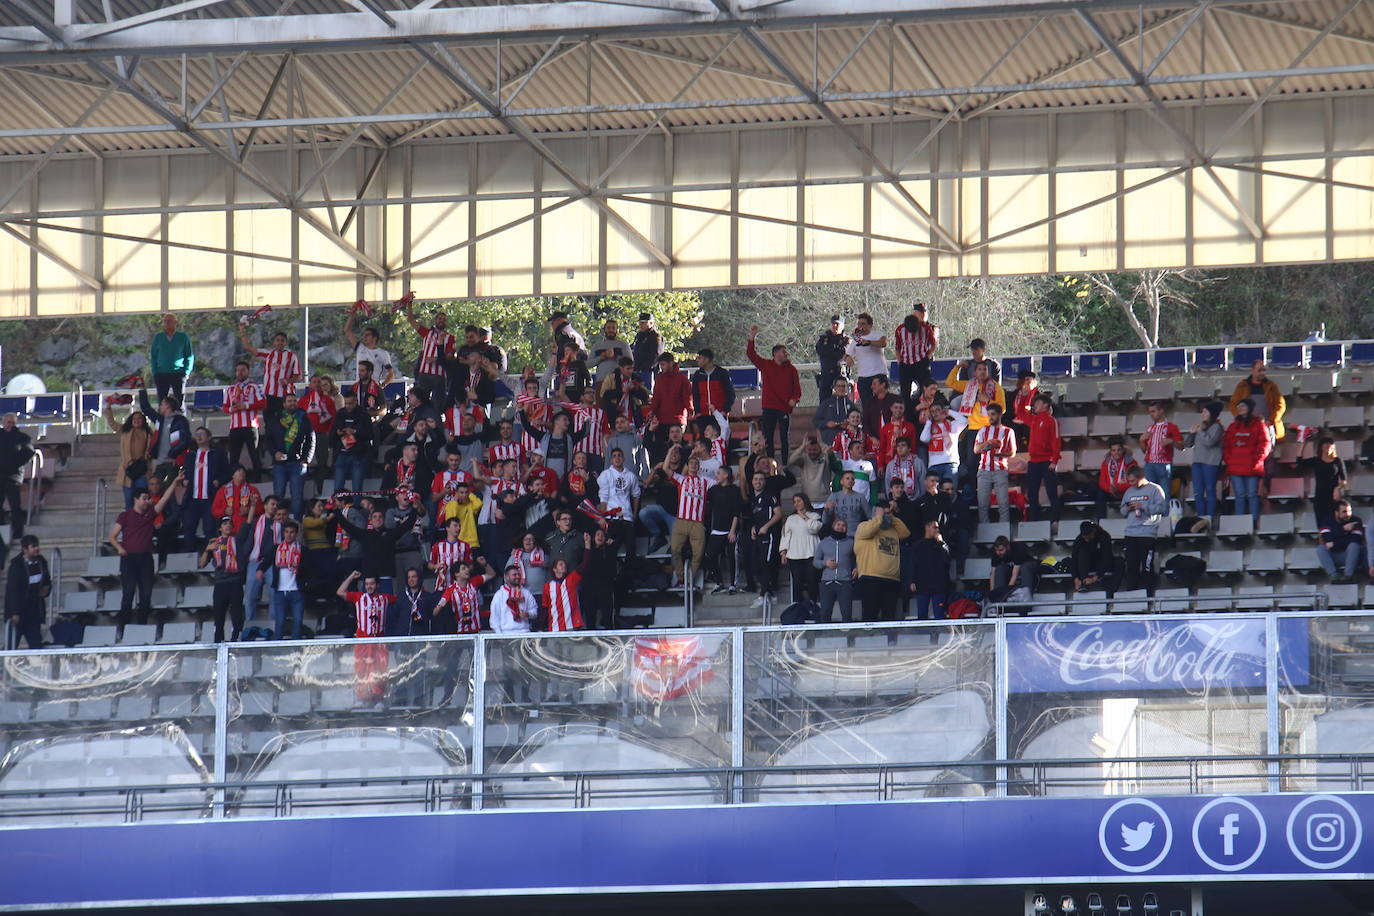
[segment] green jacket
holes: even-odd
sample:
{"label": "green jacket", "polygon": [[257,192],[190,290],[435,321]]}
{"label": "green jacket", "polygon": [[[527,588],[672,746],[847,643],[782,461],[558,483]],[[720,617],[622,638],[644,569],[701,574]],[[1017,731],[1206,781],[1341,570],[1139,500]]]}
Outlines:
{"label": "green jacket", "polygon": [[151,365],[154,374],[172,373],[189,376],[194,366],[194,356],[190,339],[185,332],[178,330],[170,338],[160,329],[154,336],[151,347]]}

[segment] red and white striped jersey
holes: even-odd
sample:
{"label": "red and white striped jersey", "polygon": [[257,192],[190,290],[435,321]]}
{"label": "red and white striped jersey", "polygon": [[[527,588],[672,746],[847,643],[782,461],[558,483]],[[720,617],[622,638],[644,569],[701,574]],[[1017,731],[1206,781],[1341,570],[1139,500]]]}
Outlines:
{"label": "red and white striped jersey", "polygon": [[213,451],[208,447],[203,449],[197,448],[193,453],[191,464],[191,490],[190,497],[194,499],[212,499],[215,492],[210,475],[210,461]]}
{"label": "red and white striped jersey", "polygon": [[461,469],[457,471],[444,470],[433,478],[431,490],[432,494],[437,495],[452,487],[456,487],[457,483],[472,483],[475,479],[473,475],[467,471]]}
{"label": "red and white striped jersey", "polygon": [[580,440],[579,449],[590,455],[602,456],[605,450],[607,426],[604,410],[599,407],[589,407],[578,405],[573,408],[573,431],[581,433],[585,428],[586,432]]}
{"label": "red and white striped jersey", "polygon": [[224,390],[224,410],[230,414],[230,429],[253,428],[258,425],[262,415],[261,410],[264,405],[263,391],[257,383],[251,381],[235,382]]}
{"label": "red and white striped jersey", "polygon": [[679,489],[679,500],[678,519],[704,523],[706,508],[706,493],[713,482],[705,476],[689,476],[674,472],[673,478]]}
{"label": "red and white striped jersey", "polygon": [[467,584],[461,585],[453,584],[444,589],[439,603],[440,607],[447,606],[453,609],[457,625],[456,632],[462,634],[479,632],[481,628],[481,597],[478,589],[485,581],[483,576],[472,576]]}
{"label": "red and white striped jersey", "polygon": [[979,470],[1007,470],[1007,458],[1015,452],[1015,442],[1013,430],[1002,424],[987,426],[979,430],[974,441],[975,447],[987,443],[993,443],[998,446],[978,453]]}
{"label": "red and white striped jersey", "polygon": [[257,351],[256,355],[264,360],[264,389],[267,396],[282,397],[294,391],[293,379],[301,375],[301,368],[297,356],[289,350],[264,349]]}
{"label": "red and white striped jersey", "polygon": [[313,429],[318,433],[327,433],[332,431],[334,418],[338,411],[338,406],[332,398],[322,392],[311,389],[299,401],[299,408],[305,411],[311,423]]}
{"label": "red and white striped jersey", "polygon": [[519,496],[524,495],[525,490],[523,484],[518,480],[510,480],[503,478],[499,478],[490,482],[489,490],[493,500],[502,493],[508,491],[514,491]]}
{"label": "red and white striped jersey", "polygon": [[425,328],[421,327],[422,349],[420,357],[419,374],[444,375],[444,370],[440,361],[443,357],[452,355],[454,348],[454,336],[446,331],[442,331],[437,328]]}
{"label": "red and white striped jersey", "polygon": [[448,409],[442,415],[442,423],[450,438],[459,435],[461,430],[461,419],[464,414],[472,416],[474,432],[480,431],[486,421],[486,415],[481,405],[474,403],[462,403]]}
{"label": "red and white striped jersey", "polygon": [[728,454],[726,437],[723,435],[713,440],[710,440],[711,454],[712,458],[718,461],[723,465],[727,464]]}
{"label": "red and white striped jersey", "polygon": [[907,330],[905,324],[897,326],[894,336],[898,363],[914,364],[932,356],[938,344],[938,328],[928,322],[923,322],[916,333]]}
{"label": "red and white striped jersey", "polygon": [[571,572],[563,580],[551,580],[546,583],[543,590],[543,602],[548,608],[548,629],[552,632],[580,629],[583,625],[578,595],[578,586],[582,577],[576,572]]}
{"label": "red and white striped jersey", "polygon": [[523,444],[517,441],[512,441],[507,443],[499,442],[493,444],[488,447],[488,458],[489,464],[498,461],[515,460],[524,466],[526,449]]}
{"label": "red and white striped jersey", "polygon": [[460,562],[470,562],[473,556],[471,546],[466,542],[461,540],[453,541],[444,540],[435,543],[431,548],[429,561],[438,567],[437,572],[437,585],[441,588],[450,582],[450,569],[453,563]]}
{"label": "red and white striped jersey", "polygon": [[865,454],[874,454],[879,448],[879,441],[863,433],[855,434],[843,427],[836,435],[832,443],[832,449],[838,457],[848,457],[850,444],[857,439],[862,439],[865,446]]}
{"label": "red and white striped jersey", "polygon": [[360,638],[371,637],[380,637],[385,635],[386,609],[396,596],[379,592],[371,595],[365,592],[348,592],[345,599],[355,606],[356,624],[356,636]]}
{"label": "red and white striped jersey", "polygon": [[1146,433],[1146,442],[1145,459],[1147,463],[1172,463],[1174,452],[1174,446],[1170,440],[1177,440],[1182,438],[1179,428],[1173,423],[1167,420],[1163,420],[1151,424]]}

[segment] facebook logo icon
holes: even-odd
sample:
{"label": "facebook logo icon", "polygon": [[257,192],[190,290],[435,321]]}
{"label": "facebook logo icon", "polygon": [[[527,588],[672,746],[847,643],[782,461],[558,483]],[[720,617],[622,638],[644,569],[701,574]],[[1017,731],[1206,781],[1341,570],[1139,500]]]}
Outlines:
{"label": "facebook logo icon", "polygon": [[1252,865],[1260,856],[1267,840],[1267,829],[1263,818],[1257,808],[1247,799],[1225,796],[1207,802],[1195,817],[1192,829],[1192,840],[1198,856],[1211,867],[1224,872],[1240,871]]}

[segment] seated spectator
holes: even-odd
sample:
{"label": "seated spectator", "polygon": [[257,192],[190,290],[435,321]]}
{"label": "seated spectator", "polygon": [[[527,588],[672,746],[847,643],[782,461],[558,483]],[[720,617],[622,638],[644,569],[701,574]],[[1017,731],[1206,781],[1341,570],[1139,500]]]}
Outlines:
{"label": "seated spectator", "polygon": [[981,338],[973,338],[968,345],[970,356],[966,359],[960,360],[955,368],[959,371],[958,378],[962,380],[968,380],[974,377],[974,367],[981,363],[986,364],[988,371],[989,377],[995,381],[1000,382],[1000,367],[997,361],[988,357],[985,341]]}
{"label": "seated spectator", "polygon": [[1123,441],[1117,437],[1109,441],[1108,451],[1100,465],[1097,479],[1096,508],[1095,520],[1100,521],[1105,517],[1107,505],[1117,506],[1130,485],[1129,476],[1130,469],[1139,467],[1138,463],[1127,452]]}
{"label": "seated spectator", "polygon": [[878,448],[878,440],[870,436],[863,425],[862,412],[858,407],[850,409],[846,416],[844,425],[838,431],[831,442],[831,448],[836,456],[845,457],[849,455],[850,443],[859,440],[865,443],[866,451],[871,454]]}
{"label": "seated spectator", "polygon": [[[1222,407],[1220,401],[1204,405],[1202,418],[1184,435],[1185,447],[1192,449],[1192,484],[1196,513],[1200,518],[1213,518],[1219,514],[1217,489],[1222,463],[1222,445],[1224,432],[1219,420]],[[1318,519],[1320,524],[1321,516],[1319,512]]]}
{"label": "seated spectator", "polygon": [[1120,511],[1127,518],[1124,535],[1125,549],[1125,569],[1124,586],[1126,590],[1144,588],[1153,593],[1155,554],[1159,519],[1168,512],[1168,502],[1162,488],[1145,477],[1144,471],[1138,466],[1130,469],[1127,474],[1129,485],[1120,502]]}
{"label": "seated spectator", "polygon": [[1223,457],[1234,495],[1236,514],[1250,514],[1257,521],[1261,513],[1259,494],[1259,484],[1265,473],[1265,463],[1273,448],[1273,433],[1268,424],[1250,412],[1253,404],[1250,399],[1244,399],[1237,405],[1235,418],[1226,430],[1223,439]]}
{"label": "seated spectator", "polygon": [[989,600],[996,602],[1006,601],[1011,594],[1018,589],[1024,587],[1033,595],[1037,582],[1040,564],[1039,560],[1031,556],[1026,547],[1019,543],[1013,544],[1006,536],[1000,536],[994,541],[988,585]]}
{"label": "seated spectator", "polygon": [[1071,546],[1070,569],[1075,592],[1099,589],[1105,590],[1109,597],[1114,595],[1120,579],[1117,557],[1114,552],[1112,536],[1094,521],[1083,521],[1080,526],[1080,533]]}
{"label": "seated spectator", "polygon": [[1361,520],[1353,516],[1351,504],[1343,499],[1336,502],[1333,520],[1321,529],[1319,535],[1318,559],[1323,568],[1336,584],[1352,581],[1356,571],[1364,561],[1365,545],[1365,527]]}
{"label": "seated spectator", "polygon": [[682,465],[681,454],[674,448],[670,455],[652,470],[644,485],[644,491],[649,500],[643,503],[639,511],[639,520],[648,535],[647,554],[654,554],[668,546],[672,528],[676,518],[678,502],[678,489],[673,479],[673,475],[680,472]]}

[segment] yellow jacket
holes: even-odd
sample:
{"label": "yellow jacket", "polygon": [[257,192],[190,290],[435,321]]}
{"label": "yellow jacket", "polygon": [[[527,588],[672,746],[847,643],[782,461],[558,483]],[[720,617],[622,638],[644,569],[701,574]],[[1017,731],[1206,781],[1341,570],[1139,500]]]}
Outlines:
{"label": "yellow jacket", "polygon": [[[859,575],[900,581],[900,542],[911,534],[900,518],[887,513],[882,519],[872,518],[857,526],[854,547]],[[883,521],[891,523],[884,528]]]}
{"label": "yellow jacket", "polygon": [[[987,404],[995,403],[1002,408],[1005,416],[1006,406],[1005,393],[999,383],[989,379],[992,390],[991,398],[981,397],[977,399],[970,410],[965,410],[962,401],[958,410],[967,417],[969,430],[976,431],[989,425],[990,421],[985,410]],[[959,379],[959,366],[956,362],[947,377],[946,386],[957,392],[965,393],[974,382]]]}
{"label": "yellow jacket", "polygon": [[460,522],[459,539],[476,548],[478,543],[477,526],[477,518],[483,503],[482,498],[470,493],[465,503],[453,497],[447,500],[440,506],[438,522],[441,529],[450,518],[458,518]]}

